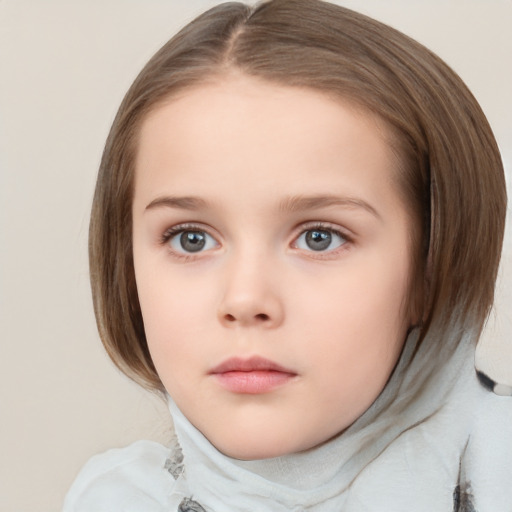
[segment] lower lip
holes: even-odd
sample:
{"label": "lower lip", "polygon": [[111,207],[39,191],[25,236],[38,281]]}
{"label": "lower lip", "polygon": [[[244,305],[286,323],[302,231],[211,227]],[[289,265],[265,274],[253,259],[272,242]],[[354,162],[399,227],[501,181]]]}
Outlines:
{"label": "lower lip", "polygon": [[221,385],[228,390],[235,393],[256,394],[266,393],[284,385],[293,379],[295,375],[290,373],[267,370],[257,370],[253,371],[232,371],[215,374],[216,378]]}

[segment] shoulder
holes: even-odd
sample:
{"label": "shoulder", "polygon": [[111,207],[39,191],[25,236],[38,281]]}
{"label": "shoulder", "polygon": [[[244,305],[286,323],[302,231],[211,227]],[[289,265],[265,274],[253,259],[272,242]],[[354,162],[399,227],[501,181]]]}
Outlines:
{"label": "shoulder", "polygon": [[477,510],[507,510],[512,502],[512,396],[499,396],[491,391],[482,389],[480,402],[473,412],[473,419],[468,441],[462,459],[462,472],[461,479],[474,497],[474,503]]}
{"label": "shoulder", "polygon": [[169,492],[172,488],[174,480],[165,468],[165,463],[170,451],[162,445],[151,441],[139,441],[125,448],[119,449],[113,449],[91,458],[82,469],[73,484],[66,497],[63,512],[119,512],[124,511],[161,512],[165,509],[165,505]]}

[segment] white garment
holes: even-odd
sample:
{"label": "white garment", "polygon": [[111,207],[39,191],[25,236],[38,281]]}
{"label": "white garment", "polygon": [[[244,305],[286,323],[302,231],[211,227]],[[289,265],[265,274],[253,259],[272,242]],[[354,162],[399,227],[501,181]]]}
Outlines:
{"label": "white garment", "polygon": [[344,433],[321,446],[303,453],[256,461],[239,461],[222,455],[186,419],[173,402],[169,400],[179,445],[170,449],[153,442],[141,441],[124,449],[114,450],[92,458],[79,475],[66,498],[63,512],[196,512],[303,512],[512,512],[512,398],[498,396],[485,389],[478,381],[473,366],[473,344],[469,335],[455,349],[442,350],[425,340],[415,354],[415,340],[409,340],[390,382],[373,405]]}

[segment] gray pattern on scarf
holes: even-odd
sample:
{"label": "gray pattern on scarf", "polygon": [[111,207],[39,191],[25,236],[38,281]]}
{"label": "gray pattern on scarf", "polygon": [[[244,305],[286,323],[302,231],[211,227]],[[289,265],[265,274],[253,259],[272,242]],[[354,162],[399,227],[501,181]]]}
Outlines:
{"label": "gray pattern on scarf", "polygon": [[456,486],[453,494],[454,502],[454,512],[476,512],[473,503],[473,495],[471,491],[471,485],[468,481],[464,483]]}
{"label": "gray pattern on scarf", "polygon": [[206,510],[199,504],[191,499],[185,498],[180,504],[178,510],[178,512],[206,512]]}

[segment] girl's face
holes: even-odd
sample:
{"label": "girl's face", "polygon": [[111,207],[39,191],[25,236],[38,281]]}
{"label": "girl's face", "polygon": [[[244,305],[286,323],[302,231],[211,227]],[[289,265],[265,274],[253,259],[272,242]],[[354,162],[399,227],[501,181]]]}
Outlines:
{"label": "girl's face", "polygon": [[369,407],[383,389],[397,361],[411,320],[406,312],[411,263],[410,235],[414,224],[395,183],[398,164],[388,141],[386,129],[377,119],[349,105],[310,90],[275,85],[242,76],[231,76],[187,91],[152,112],[142,126],[137,160],[133,218],[134,263],[139,297],[149,348],[163,385],[188,419],[223,453],[239,459],[267,458],[310,449],[343,431]]}

